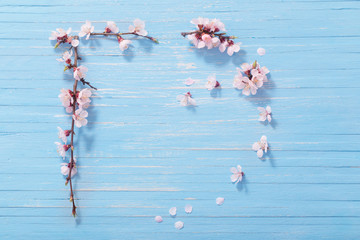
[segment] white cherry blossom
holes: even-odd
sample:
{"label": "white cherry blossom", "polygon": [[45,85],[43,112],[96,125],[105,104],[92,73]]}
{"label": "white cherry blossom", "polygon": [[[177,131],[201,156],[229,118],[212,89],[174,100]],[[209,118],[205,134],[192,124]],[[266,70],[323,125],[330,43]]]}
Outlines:
{"label": "white cherry blossom", "polygon": [[240,75],[242,74],[240,73],[234,77],[234,81],[233,86],[238,89],[243,89],[242,92],[244,95],[249,96],[250,94],[255,95],[257,92],[257,87],[248,77]]}
{"label": "white cherry blossom", "polygon": [[224,52],[229,45],[227,41],[223,42],[219,45],[219,50],[220,52]]}
{"label": "white cherry blossom", "polygon": [[61,28],[57,28],[56,31],[52,31],[51,36],[50,35],[49,40],[59,40],[64,37],[65,37],[70,34],[72,29],[70,27],[66,32],[65,30]]}
{"label": "white cherry blossom", "polygon": [[89,104],[91,101],[90,97],[92,96],[92,92],[91,89],[87,88],[83,89],[79,92],[79,93],[76,100],[79,105],[79,108],[85,109],[88,108]]}
{"label": "white cherry blossom", "polygon": [[181,106],[192,106],[190,105],[196,106],[196,102],[192,97],[191,93],[189,92],[186,93],[182,95],[179,95],[177,96],[177,100],[180,101]]}
{"label": "white cherry blossom", "polygon": [[72,94],[73,94],[71,90],[67,89],[60,89],[61,92],[58,97],[60,98],[62,104],[65,108],[68,113],[72,112],[72,105],[74,101]]}
{"label": "white cherry blossom", "polygon": [[108,33],[118,33],[119,31],[119,29],[114,21],[107,21],[107,25],[105,29],[105,32]]}
{"label": "white cherry blossom", "polygon": [[66,64],[70,64],[71,62],[71,57],[73,53],[73,51],[71,50],[69,51],[65,51],[62,56],[62,58],[56,59],[57,61],[61,62],[65,62]]}
{"label": "white cherry blossom", "polygon": [[212,74],[208,76],[207,80],[208,80],[205,86],[208,90],[213,90],[215,88],[220,86],[219,82],[216,79],[216,75],[214,74]]}
{"label": "white cherry blossom", "polygon": [[232,56],[234,52],[235,53],[236,53],[240,51],[240,44],[242,43],[234,43],[231,41],[228,47],[227,52],[229,56]]}
{"label": "white cherry blossom", "polygon": [[129,32],[138,34],[142,36],[147,36],[147,31],[145,29],[145,22],[139,19],[135,19],[133,23],[135,25],[130,25],[129,28]]}
{"label": "white cherry blossom", "polygon": [[[70,171],[70,162],[68,163],[62,163],[61,166],[62,164],[61,168],[61,172],[64,176],[68,176]],[[74,161],[73,166],[71,172],[71,179],[77,172],[76,164],[76,159],[74,156]]]}
{"label": "white cherry blossom", "polygon": [[233,183],[237,183],[241,181],[242,181],[242,179],[244,175],[243,170],[242,172],[242,167],[239,165],[236,166],[238,167],[232,167],[230,170],[232,174],[231,176],[231,180]]}
{"label": "white cherry blossom", "polygon": [[57,151],[60,156],[64,158],[62,159],[65,159],[66,152],[70,147],[70,145],[63,144],[58,142],[55,142],[55,143],[57,146]]}
{"label": "white cherry blossom", "polygon": [[87,116],[88,118],[88,113],[87,111],[80,108],[76,110],[74,116],[73,114],[73,118],[75,121],[75,126],[79,128],[83,126],[87,125],[88,121],[86,118]]}
{"label": "white cherry blossom", "polygon": [[70,131],[68,130],[63,130],[62,128],[58,127],[57,126],[58,131],[58,135],[59,139],[61,139],[66,145],[67,141],[67,137],[70,135]]}
{"label": "white cherry blossom", "polygon": [[91,34],[94,30],[94,26],[92,26],[90,21],[86,21],[86,23],[81,26],[81,31],[79,33],[79,37],[83,37],[86,36],[86,40],[88,40]]}
{"label": "white cherry blossom", "polygon": [[268,120],[268,122],[271,122],[272,118],[271,113],[271,107],[269,106],[265,107],[267,108],[262,107],[258,107],[258,109],[260,112],[259,122],[260,121],[264,121]]}
{"label": "white cherry blossom", "polygon": [[193,19],[192,18],[191,23],[195,25],[196,25],[196,26],[200,31],[201,29],[201,28],[209,24],[209,19],[207,18],[197,17],[199,18]]}
{"label": "white cherry blossom", "polygon": [[119,46],[120,50],[123,51],[127,50],[132,42],[131,40],[126,40],[124,39],[120,41]]}
{"label": "white cherry blossom", "polygon": [[88,71],[87,67],[83,66],[78,66],[80,67],[74,68],[73,72],[74,70],[74,74],[73,74],[75,79],[79,81],[84,78],[86,77],[86,72]]}
{"label": "white cherry blossom", "polygon": [[252,147],[253,150],[256,151],[257,151],[257,155],[259,158],[263,157],[264,152],[267,153],[268,147],[267,137],[264,135],[263,135],[260,140],[260,141],[254,143]]}

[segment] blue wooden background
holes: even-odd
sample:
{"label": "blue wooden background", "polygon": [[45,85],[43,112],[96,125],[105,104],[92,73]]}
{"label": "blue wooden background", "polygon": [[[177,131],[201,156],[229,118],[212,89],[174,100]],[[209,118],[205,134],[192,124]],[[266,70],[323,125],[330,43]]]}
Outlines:
{"label": "blue wooden background", "polygon": [[[47,1],[1,0],[0,5],[0,47],[1,51],[0,100],[0,239],[266,239],[359,239],[360,211],[359,125],[360,1],[271,1],[267,0],[251,1],[222,0],[214,1],[186,0],[182,1],[104,0]],[[89,125],[81,129],[76,139],[79,171],[75,184],[79,218],[72,218],[68,189],[60,172],[61,159],[57,155],[54,143],[57,139],[57,125],[66,128],[71,122],[57,98],[60,88],[72,86],[71,75],[62,72],[64,66],[56,62],[62,51],[53,49],[48,39],[51,31],[58,27],[79,29],[85,20],[93,20],[96,31],[102,31],[106,20],[114,20],[124,32],[134,18],[145,19],[150,36],[159,37],[159,46],[144,40],[135,41],[132,51],[122,54],[116,41],[100,37],[81,42],[80,54],[89,70],[87,79],[99,88],[90,111]],[[230,34],[238,36],[243,45],[240,53],[232,57],[213,51],[195,50],[179,33],[194,28],[188,21],[199,16],[222,19]],[[257,59],[271,70],[271,81],[253,97],[244,97],[231,86],[238,65]],[[268,136],[271,149],[265,160],[259,160],[250,146],[264,134]],[[180,106],[175,97],[190,89],[199,106],[192,110]],[[274,120],[272,126],[259,123],[257,106],[272,106]],[[246,174],[244,182],[236,186],[231,183],[229,168],[241,164]],[[205,89],[206,77],[214,72],[223,87],[215,96]],[[182,82],[190,76],[198,82],[188,89]],[[176,219],[169,217],[168,210],[175,205],[179,209]],[[189,215],[183,211],[185,204],[191,204],[195,210]],[[180,220],[186,224],[183,230],[176,230],[173,225]],[[256,52],[259,46],[268,50],[265,56],[259,57]],[[226,198],[223,206],[216,206],[215,199],[220,196]],[[161,214],[165,221],[158,225],[152,218]]]}

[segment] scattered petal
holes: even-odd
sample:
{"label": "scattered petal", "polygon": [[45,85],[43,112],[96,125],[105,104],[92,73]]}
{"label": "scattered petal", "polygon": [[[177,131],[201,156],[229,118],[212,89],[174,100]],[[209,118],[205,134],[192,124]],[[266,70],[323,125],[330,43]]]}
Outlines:
{"label": "scattered petal", "polygon": [[176,216],[177,212],[177,208],[176,207],[172,207],[171,209],[170,207],[169,214],[172,216]]}
{"label": "scattered petal", "polygon": [[220,206],[221,205],[224,203],[224,198],[223,197],[220,197],[216,198],[216,204]]}
{"label": "scattered petal", "polygon": [[185,212],[189,214],[191,213],[193,208],[192,207],[191,205],[186,205],[185,208]]}
{"label": "scattered petal", "polygon": [[258,48],[257,51],[257,53],[261,56],[265,55],[266,51],[264,48]]}
{"label": "scattered petal", "polygon": [[175,228],[179,230],[183,228],[184,227],[184,223],[181,221],[179,221],[174,224]]}
{"label": "scattered petal", "polygon": [[184,84],[189,86],[195,83],[195,81],[191,78],[190,77],[186,79],[184,83],[186,83]]}
{"label": "scattered petal", "polygon": [[242,167],[239,165],[236,166],[238,167],[232,167],[230,170],[231,173],[233,173],[231,176],[231,180],[233,183],[237,183],[243,180],[242,179],[242,178],[244,174],[242,170]]}
{"label": "scattered petal", "polygon": [[163,220],[161,216],[157,216],[154,218],[157,223],[159,223],[163,222]]}

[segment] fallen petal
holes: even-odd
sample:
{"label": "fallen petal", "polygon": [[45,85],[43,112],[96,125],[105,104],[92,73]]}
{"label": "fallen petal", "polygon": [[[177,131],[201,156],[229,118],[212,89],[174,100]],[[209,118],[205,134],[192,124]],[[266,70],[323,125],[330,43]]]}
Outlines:
{"label": "fallen petal", "polygon": [[216,204],[220,206],[221,205],[224,203],[224,198],[223,197],[220,197],[216,198]]}
{"label": "fallen petal", "polygon": [[169,213],[171,216],[175,216],[177,211],[177,208],[176,207],[172,207],[171,209],[170,207]]}
{"label": "fallen petal", "polygon": [[264,48],[258,48],[257,51],[257,53],[261,56],[265,55],[266,51]]}
{"label": "fallen petal", "polygon": [[179,230],[183,228],[184,227],[184,223],[181,221],[179,221],[174,224],[175,228]]}
{"label": "fallen petal", "polygon": [[192,206],[190,205],[186,205],[185,208],[185,212],[189,214],[192,212]]}
{"label": "fallen petal", "polygon": [[163,220],[161,216],[157,216],[156,215],[155,220],[157,223],[161,223]]}

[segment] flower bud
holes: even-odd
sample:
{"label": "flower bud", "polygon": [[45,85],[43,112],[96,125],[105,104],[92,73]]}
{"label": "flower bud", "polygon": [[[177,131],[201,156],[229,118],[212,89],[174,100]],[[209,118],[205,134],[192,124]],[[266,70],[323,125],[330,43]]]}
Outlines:
{"label": "flower bud", "polygon": [[72,214],[75,219],[76,216],[76,207],[73,207]]}
{"label": "flower bud", "polygon": [[65,136],[69,136],[71,132],[71,130],[65,130],[64,132]]}
{"label": "flower bud", "polygon": [[72,146],[69,144],[67,145],[63,145],[64,150],[67,151],[68,151],[68,149]]}

